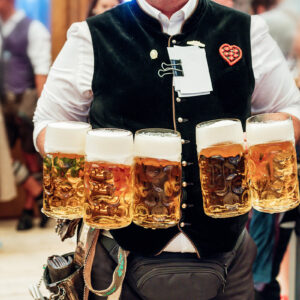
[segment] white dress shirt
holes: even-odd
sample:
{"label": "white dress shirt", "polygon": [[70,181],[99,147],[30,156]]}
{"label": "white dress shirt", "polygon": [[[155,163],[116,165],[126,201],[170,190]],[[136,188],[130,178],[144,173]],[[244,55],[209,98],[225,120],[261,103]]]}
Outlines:
{"label": "white dress shirt", "polygon": [[[33,69],[35,75],[47,75],[49,71],[51,63],[51,41],[50,34],[43,24],[36,20],[33,20],[29,26],[28,37],[28,41],[27,54],[31,62]],[[20,21],[25,17],[25,13],[22,11],[17,11],[6,21],[1,23],[3,37],[8,37]]]}
{"label": "white dress shirt", "polygon": [[[89,109],[93,98],[92,85],[94,66],[94,58],[91,35],[86,22],[74,23],[67,33],[68,39],[52,67],[35,113],[34,120],[35,127],[34,134],[34,142],[42,129],[50,122],[54,120],[69,120],[86,121],[89,113]],[[281,52],[276,44],[269,34],[266,24],[262,18],[254,15],[251,19],[251,35],[252,63],[255,79],[255,88],[252,99],[252,113],[277,112],[285,112],[300,118],[300,95]],[[197,4],[197,0],[189,0],[187,4],[169,19],[159,11],[150,5],[144,0],[138,0],[140,7],[149,14],[160,21],[165,32],[171,35],[179,33],[182,24],[192,13]],[[184,234],[180,234],[170,242],[165,251],[180,252],[195,252],[194,247]]]}

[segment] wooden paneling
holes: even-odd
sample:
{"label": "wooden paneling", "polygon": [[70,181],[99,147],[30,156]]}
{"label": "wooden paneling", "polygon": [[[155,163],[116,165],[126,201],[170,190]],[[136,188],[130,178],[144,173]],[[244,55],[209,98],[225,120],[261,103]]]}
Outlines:
{"label": "wooden paneling", "polygon": [[52,43],[52,55],[54,60],[64,44],[66,39],[66,34],[68,29],[72,23],[85,20],[90,0],[52,0],[51,14],[52,16],[51,20]]}

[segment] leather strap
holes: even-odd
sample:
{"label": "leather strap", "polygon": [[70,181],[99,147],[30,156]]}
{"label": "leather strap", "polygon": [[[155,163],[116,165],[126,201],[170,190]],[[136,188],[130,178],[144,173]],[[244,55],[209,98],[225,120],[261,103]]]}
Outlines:
{"label": "leather strap", "polygon": [[75,252],[74,257],[74,261],[77,265],[82,266],[84,265],[85,259],[87,255],[87,248],[89,248],[87,239],[88,237],[89,227],[83,223],[78,234],[77,246]]}
{"label": "leather strap", "polygon": [[85,284],[89,291],[93,293],[98,296],[106,297],[116,292],[122,285],[123,281],[125,277],[127,265],[127,255],[126,251],[119,247],[118,252],[118,263],[113,273],[111,285],[107,289],[101,290],[96,290],[92,287],[91,278],[91,274],[93,262],[95,255],[96,248],[98,239],[99,238],[100,230],[90,229],[88,233],[87,242],[87,254],[85,259],[83,275]]}
{"label": "leather strap", "polygon": [[245,227],[242,232],[239,236],[234,248],[233,251],[237,251],[241,245],[245,238],[247,230],[246,229]]}

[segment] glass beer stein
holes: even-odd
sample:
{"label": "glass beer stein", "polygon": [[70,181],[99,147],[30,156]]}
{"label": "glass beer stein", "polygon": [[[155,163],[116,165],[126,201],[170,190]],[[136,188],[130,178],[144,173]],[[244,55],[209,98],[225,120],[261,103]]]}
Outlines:
{"label": "glass beer stein", "polygon": [[133,152],[133,134],[129,131],[118,129],[97,129],[88,132],[86,143],[86,159],[84,180],[85,184],[86,198],[84,216],[84,222],[91,227],[101,229],[115,229],[128,226],[132,221],[132,186],[131,175]]}
{"label": "glass beer stein", "polygon": [[299,205],[299,191],[297,173],[297,161],[296,157],[293,124],[289,116],[278,113],[257,115],[249,118],[246,123],[247,141],[249,150],[248,157],[248,169],[249,195],[253,202],[253,207],[257,210],[269,213],[277,213],[289,210]]}
{"label": "glass beer stein", "polygon": [[84,189],[83,178],[86,132],[92,128],[89,124],[80,122],[54,122],[47,125],[45,140],[45,150],[46,154],[43,160],[43,185],[44,189],[43,208],[43,213],[50,217],[65,219],[73,219],[83,217]]}
{"label": "glass beer stein", "polygon": [[251,203],[248,194],[245,167],[245,159],[243,141],[243,129],[240,121],[236,119],[221,119],[201,123],[196,126],[196,137],[201,186],[202,190],[204,211],[208,216],[215,218],[226,218],[241,215],[247,213],[251,208]]}
{"label": "glass beer stein", "polygon": [[134,159],[133,174],[134,178],[133,182],[134,190],[134,210],[133,222],[138,225],[147,228],[167,228],[175,225],[179,222],[180,216],[181,178],[181,157],[182,147],[180,134],[176,131],[164,129],[145,129],[136,132],[134,146]]}

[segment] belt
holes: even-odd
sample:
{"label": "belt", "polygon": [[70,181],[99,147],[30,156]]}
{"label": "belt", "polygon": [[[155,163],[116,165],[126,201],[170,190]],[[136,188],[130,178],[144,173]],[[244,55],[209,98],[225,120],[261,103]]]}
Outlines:
{"label": "belt", "polygon": [[[117,260],[118,254],[118,250],[119,246],[117,242],[111,237],[102,234],[101,236],[100,234],[100,240],[102,244],[104,247],[115,261],[117,264],[118,262],[118,258]],[[246,236],[246,229],[245,227],[239,236],[235,245],[232,251],[235,252],[237,251],[244,241]]]}

